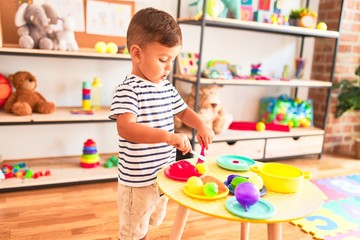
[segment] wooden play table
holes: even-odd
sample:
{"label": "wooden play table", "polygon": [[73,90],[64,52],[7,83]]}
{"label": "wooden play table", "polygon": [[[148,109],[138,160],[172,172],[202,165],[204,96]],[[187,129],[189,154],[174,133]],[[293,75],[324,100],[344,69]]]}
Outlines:
{"label": "wooden play table", "polygon": [[[324,194],[310,181],[304,179],[303,186],[297,193],[285,194],[269,191],[262,198],[272,203],[277,212],[271,218],[262,220],[241,218],[229,212],[225,207],[225,200],[233,195],[230,194],[223,198],[215,200],[202,200],[190,197],[183,192],[184,182],[174,180],[167,177],[164,173],[164,168],[158,173],[157,180],[160,189],[171,199],[178,203],[179,205],[172,229],[170,239],[175,240],[180,240],[185,226],[190,209],[208,215],[221,219],[227,220],[236,221],[241,223],[241,232],[240,236],[241,240],[247,240],[249,237],[249,231],[250,223],[263,223],[267,224],[267,232],[269,240],[282,240],[282,222],[287,222],[308,216],[316,212],[322,205],[324,198]],[[208,158],[204,164],[208,167],[205,175],[213,176],[222,181],[226,181],[229,174],[237,174],[245,176],[249,176],[254,173],[250,171],[240,172],[229,171],[218,166],[215,158]],[[197,159],[186,159],[190,162],[194,164]],[[255,164],[261,164],[259,161]]]}

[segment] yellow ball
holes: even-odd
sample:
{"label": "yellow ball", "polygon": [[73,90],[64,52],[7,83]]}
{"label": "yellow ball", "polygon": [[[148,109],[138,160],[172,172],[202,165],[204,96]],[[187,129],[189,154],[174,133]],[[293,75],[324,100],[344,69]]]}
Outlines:
{"label": "yellow ball", "polygon": [[265,123],[261,122],[258,122],[256,125],[256,130],[259,131],[263,131],[267,128],[266,127]]}
{"label": "yellow ball", "polygon": [[104,42],[100,41],[96,43],[95,46],[95,50],[100,53],[105,53],[107,50],[107,44]]}
{"label": "yellow ball", "polygon": [[118,52],[118,46],[117,44],[113,42],[109,42],[106,47],[106,52],[109,53],[114,54]]}
{"label": "yellow ball", "polygon": [[327,24],[323,22],[319,22],[317,25],[317,29],[322,30],[327,30]]}

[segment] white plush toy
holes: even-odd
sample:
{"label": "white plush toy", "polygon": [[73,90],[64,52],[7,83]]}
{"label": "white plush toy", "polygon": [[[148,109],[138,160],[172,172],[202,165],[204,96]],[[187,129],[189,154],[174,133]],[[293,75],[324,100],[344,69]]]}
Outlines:
{"label": "white plush toy", "polygon": [[74,34],[75,24],[73,17],[69,15],[63,18],[62,17],[63,25],[62,23],[63,30],[56,32],[57,43],[55,48],[58,50],[67,51],[78,51],[79,47]]}

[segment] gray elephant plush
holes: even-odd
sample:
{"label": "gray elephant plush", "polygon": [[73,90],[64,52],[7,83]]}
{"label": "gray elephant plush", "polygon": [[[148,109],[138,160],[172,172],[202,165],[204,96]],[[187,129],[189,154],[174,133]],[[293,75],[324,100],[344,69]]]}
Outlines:
{"label": "gray elephant plush", "polygon": [[56,24],[58,19],[57,14],[53,8],[48,4],[38,5],[34,4],[22,3],[18,9],[15,15],[15,24],[18,28],[19,44],[20,47],[29,49],[36,48],[50,50],[54,48],[54,40],[56,37],[50,24]]}

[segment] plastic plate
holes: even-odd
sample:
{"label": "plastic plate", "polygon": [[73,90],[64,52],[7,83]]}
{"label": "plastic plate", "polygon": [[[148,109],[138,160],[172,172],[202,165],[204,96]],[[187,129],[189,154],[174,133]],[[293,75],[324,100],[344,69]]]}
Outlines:
{"label": "plastic plate", "polygon": [[245,211],[245,210],[239,203],[234,196],[229,198],[225,201],[225,206],[227,210],[231,213],[235,215],[243,218],[254,219],[267,219],[272,217],[275,213],[276,212],[274,206],[269,202],[263,199],[261,199],[255,204],[249,207],[248,211]]}
{"label": "plastic plate", "polygon": [[[165,168],[164,173],[166,176],[172,179],[179,181],[188,181],[186,180],[192,176],[179,176],[171,174],[170,169],[170,167],[166,167],[168,168]],[[202,175],[200,174],[195,174],[193,176],[201,177],[200,176]]]}
{"label": "plastic plate", "polygon": [[218,194],[213,197],[210,197],[203,194],[195,194],[188,191],[187,190],[185,186],[184,186],[183,190],[185,194],[191,197],[204,200],[214,200],[219,199],[225,197],[229,194],[229,189],[220,181],[214,177],[210,176],[202,176],[201,179],[203,183],[204,184],[208,182],[215,182],[218,186]]}
{"label": "plastic plate", "polygon": [[251,166],[255,164],[255,162],[254,160],[243,156],[237,155],[223,155],[225,156],[220,156],[216,161],[219,166],[225,169],[235,171],[247,171],[249,170]]}

